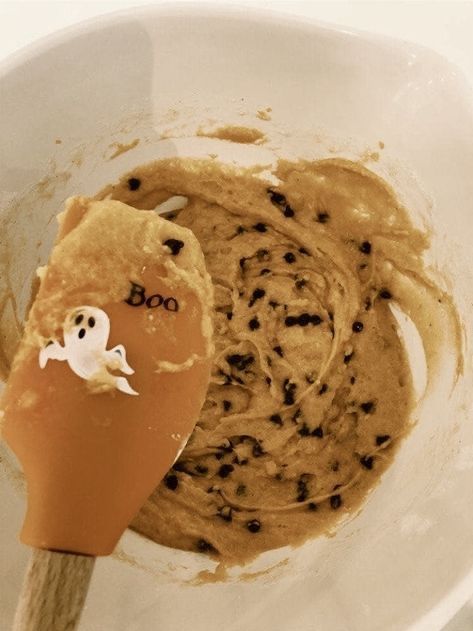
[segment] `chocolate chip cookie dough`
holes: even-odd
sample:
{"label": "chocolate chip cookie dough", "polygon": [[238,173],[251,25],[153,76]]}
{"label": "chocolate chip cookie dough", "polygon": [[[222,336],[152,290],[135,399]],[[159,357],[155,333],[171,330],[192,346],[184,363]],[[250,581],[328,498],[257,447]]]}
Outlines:
{"label": "chocolate chip cookie dough", "polygon": [[429,368],[433,362],[436,328],[450,309],[448,298],[425,276],[421,257],[429,238],[414,226],[391,190],[378,176],[359,165],[342,159],[292,163],[281,161],[276,172],[277,184],[267,183],[256,170],[237,170],[210,160],[162,160],[135,170],[101,193],[143,209],[152,209],[172,195],[186,196],[188,205],[168,219],[192,230],[201,244],[215,291],[215,355],[212,380],[200,419],[184,452],[131,525],[134,529],[155,541],[176,548],[210,553],[230,563],[247,561],[262,551],[299,542],[329,529],[341,516],[356,509],[391,462],[399,444],[408,431],[414,400],[410,366],[391,307],[394,303],[413,319],[424,341]]}

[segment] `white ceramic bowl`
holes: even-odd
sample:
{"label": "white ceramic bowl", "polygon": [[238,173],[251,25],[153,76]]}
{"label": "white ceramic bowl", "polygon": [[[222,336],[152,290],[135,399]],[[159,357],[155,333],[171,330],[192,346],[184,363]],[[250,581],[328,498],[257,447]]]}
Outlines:
{"label": "white ceramic bowl", "polygon": [[[55,229],[52,218],[70,193],[93,193],[130,167],[161,155],[202,150],[192,141],[161,140],[162,134],[182,133],[209,119],[269,126],[286,150],[313,155],[351,155],[384,141],[386,149],[374,167],[392,182],[416,213],[428,212],[436,229],[431,260],[446,271],[466,328],[467,359],[472,333],[471,281],[473,233],[473,118],[471,94],[456,69],[438,55],[414,45],[268,13],[205,6],[155,6],[104,17],[66,30],[16,54],[0,66],[0,185],[2,257],[8,249],[10,266],[2,271],[2,290],[9,286],[23,312],[35,266],[46,258]],[[165,549],[126,532],[116,556],[98,561],[81,628],[85,631],[145,631],[177,629],[243,631],[394,631],[439,629],[473,592],[472,486],[473,482],[473,420],[468,392],[473,370],[468,358],[464,378],[450,398],[443,388],[423,407],[418,423],[361,514],[340,527],[335,537],[315,540],[292,552],[286,549],[263,557],[246,572],[269,567],[261,575],[243,576],[236,570],[227,583],[189,584],[196,571],[213,566],[202,556]],[[11,620],[28,552],[16,540],[25,506],[19,483],[9,472],[5,449],[0,484],[1,527],[0,536],[0,609],[3,629]],[[0,321],[0,335],[13,324],[11,301],[7,295]],[[114,142],[125,143],[141,138],[137,147],[110,161]],[[257,121],[255,111],[271,106],[273,121]]]}

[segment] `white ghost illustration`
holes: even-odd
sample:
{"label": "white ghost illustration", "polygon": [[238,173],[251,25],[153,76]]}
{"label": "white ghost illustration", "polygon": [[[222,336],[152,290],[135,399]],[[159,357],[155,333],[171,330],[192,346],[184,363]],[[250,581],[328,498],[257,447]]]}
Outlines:
{"label": "white ghost illustration", "polygon": [[[67,317],[63,326],[64,346],[56,341],[50,341],[39,353],[39,363],[41,368],[45,367],[49,359],[67,361],[73,372],[85,380],[91,380],[98,377],[105,370],[119,370],[128,375],[134,374],[134,370],[129,365],[126,360],[126,352],[124,346],[120,344],[109,350],[106,350],[110,331],[110,321],[108,315],[101,309],[89,306],[82,306],[73,310]],[[121,392],[132,395],[139,395],[136,391],[132,389],[127,379],[121,376],[117,376],[107,373],[107,382],[111,383]]]}

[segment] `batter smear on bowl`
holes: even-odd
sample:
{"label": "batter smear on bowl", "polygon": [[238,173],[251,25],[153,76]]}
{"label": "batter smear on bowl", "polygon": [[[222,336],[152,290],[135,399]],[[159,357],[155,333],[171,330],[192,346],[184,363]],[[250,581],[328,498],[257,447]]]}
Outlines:
{"label": "batter smear on bowl", "polygon": [[386,182],[358,164],[342,160],[291,163],[280,161],[276,173],[279,184],[270,184],[255,170],[239,170],[212,161],[175,159],[159,161],[136,169],[100,194],[149,210],[173,195],[187,196],[188,204],[169,218],[193,231],[200,242],[215,289],[215,354],[212,380],[201,417],[188,444],[171,471],[134,520],[132,528],[158,543],[182,549],[209,553],[228,562],[245,562],[262,551],[303,541],[330,528],[343,515],[357,508],[392,460],[401,439],[407,434],[415,401],[409,362],[391,306],[395,304],[414,321],[423,339],[429,370],[434,360],[433,339],[455,312],[447,296],[425,275],[421,256],[429,242],[427,235],[415,228]]}

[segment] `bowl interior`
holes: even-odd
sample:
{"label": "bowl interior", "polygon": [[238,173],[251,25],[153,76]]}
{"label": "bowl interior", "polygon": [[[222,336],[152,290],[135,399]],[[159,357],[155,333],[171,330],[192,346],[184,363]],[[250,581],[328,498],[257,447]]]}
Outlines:
{"label": "bowl interior", "polygon": [[[157,6],[102,18],[65,31],[15,56],[0,68],[0,139],[0,215],[1,229],[0,334],[11,339],[15,331],[14,300],[21,318],[24,313],[35,268],[46,260],[55,231],[54,217],[70,194],[93,194],[131,167],[163,155],[206,155],[213,147],[227,160],[264,162],[279,154],[315,157],[334,155],[357,158],[368,150],[380,154],[368,165],[388,179],[419,218],[428,217],[435,228],[430,261],[444,271],[465,326],[466,358],[470,349],[473,312],[468,300],[471,283],[473,228],[473,147],[470,141],[473,117],[471,96],[455,69],[435,53],[408,44],[265,13],[192,7]],[[466,362],[465,375],[452,394],[443,387],[423,405],[417,425],[360,514],[340,527],[335,537],[314,540],[294,551],[286,549],[265,555],[249,569],[233,571],[227,583],[191,581],[198,571],[213,568],[204,557],[162,548],[127,532],[115,557],[98,562],[82,625],[88,631],[175,628],[192,625],[196,631],[211,628],[313,629],[362,630],[439,629],[468,596],[473,584],[472,504],[469,500],[473,474],[473,426],[471,422],[471,362]],[[0,494],[4,517],[0,540],[2,589],[0,605],[6,616],[12,616],[27,553],[15,540],[25,504],[3,449]],[[272,139],[272,146],[236,148],[207,139],[191,138],[198,126],[217,122],[261,127]],[[270,106],[272,121],[261,121],[255,113]],[[139,144],[115,157],[111,156],[138,138]]]}

